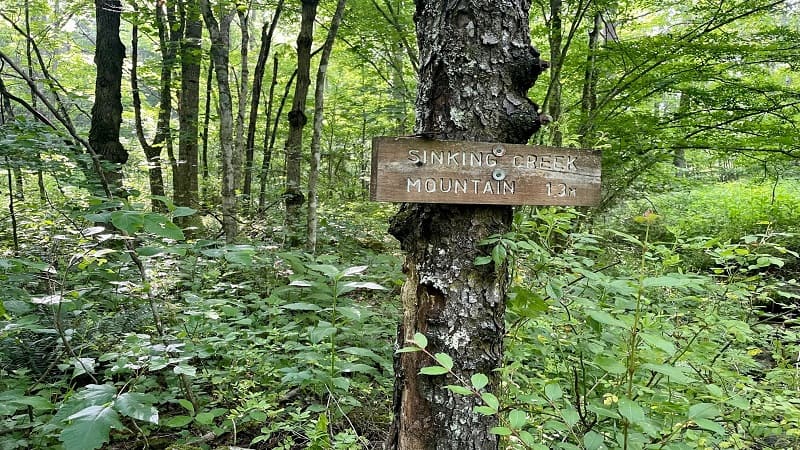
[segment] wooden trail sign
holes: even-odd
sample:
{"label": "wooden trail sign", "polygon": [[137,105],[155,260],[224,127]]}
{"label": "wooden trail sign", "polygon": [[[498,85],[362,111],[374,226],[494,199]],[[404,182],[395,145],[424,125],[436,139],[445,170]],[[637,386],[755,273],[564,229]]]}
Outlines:
{"label": "wooden trail sign", "polygon": [[590,206],[599,204],[601,180],[601,151],[516,144],[434,140],[409,137],[378,137],[373,139],[370,198],[374,201],[421,203],[520,205],[557,205]]}

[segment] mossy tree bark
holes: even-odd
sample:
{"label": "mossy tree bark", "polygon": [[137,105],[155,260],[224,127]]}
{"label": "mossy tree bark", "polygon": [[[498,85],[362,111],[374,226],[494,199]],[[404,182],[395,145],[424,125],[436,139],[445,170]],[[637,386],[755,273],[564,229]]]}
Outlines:
{"label": "mossy tree bark", "polygon": [[121,165],[127,163],[129,154],[120,142],[120,129],[122,117],[121,89],[123,60],[125,55],[125,48],[119,37],[122,6],[120,0],[95,0],[96,14],[96,43],[94,61],[97,68],[95,91],[95,100],[91,113],[91,123],[88,142],[93,150],[101,159],[115,165],[103,169],[103,174],[113,195],[122,195],[122,174]]}
{"label": "mossy tree bark", "polygon": [[[416,133],[443,139],[525,143],[540,126],[538,106],[525,95],[547,64],[539,59],[539,52],[529,44],[529,0],[468,0],[457,2],[442,0],[417,0],[415,20],[420,51],[420,79],[418,88]],[[404,346],[417,331],[427,336],[430,351],[447,353],[456,361],[454,371],[465,379],[479,372],[491,377],[490,389],[497,387],[494,372],[502,363],[507,267],[474,266],[474,259],[487,250],[478,243],[488,236],[508,230],[512,217],[511,207],[406,204],[392,220],[390,231],[400,242],[407,255],[404,267],[408,277],[402,291],[404,314],[398,335],[399,345]],[[431,377],[419,374],[420,368],[432,364],[423,353],[398,353],[395,362],[395,415],[387,447],[393,449],[497,449],[498,437],[488,432],[497,419],[472,413],[477,399],[454,394],[443,387],[456,382],[448,376]]]}

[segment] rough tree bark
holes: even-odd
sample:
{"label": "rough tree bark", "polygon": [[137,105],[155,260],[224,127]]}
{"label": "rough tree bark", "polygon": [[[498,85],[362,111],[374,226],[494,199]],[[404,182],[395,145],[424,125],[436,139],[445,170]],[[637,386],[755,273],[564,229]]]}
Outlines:
{"label": "rough tree bark", "polygon": [[[181,80],[181,94],[179,100],[179,127],[178,158],[180,162],[173,178],[174,202],[179,205],[197,208],[199,204],[198,161],[198,141],[201,64],[203,57],[201,43],[203,30],[198,0],[180,2],[181,21],[184,25],[184,31],[180,42]],[[200,227],[203,223],[197,215],[179,218],[180,226]]]}
{"label": "rough tree bark", "polygon": [[101,159],[117,165],[112,168],[104,168],[104,175],[113,194],[118,195],[122,194],[122,171],[120,166],[128,161],[128,152],[119,141],[122,112],[121,89],[123,60],[125,55],[125,48],[120,39],[119,35],[122,6],[120,0],[95,0],[96,12],[96,46],[94,60],[97,69],[95,89],[95,100],[91,113],[91,123],[88,142]]}
{"label": "rough tree bark", "polygon": [[598,80],[597,69],[597,53],[599,46],[599,41],[602,25],[601,15],[600,12],[596,12],[593,19],[593,27],[589,32],[587,59],[584,74],[584,80],[581,101],[581,121],[578,128],[578,133],[580,137],[580,143],[582,147],[588,148],[594,139],[594,122],[593,117],[594,113],[597,108],[597,84]]}
{"label": "rough tree bark", "polygon": [[223,12],[217,21],[208,0],[200,0],[200,8],[211,38],[211,55],[214,65],[218,89],[219,135],[222,164],[222,181],[221,192],[222,200],[223,230],[228,244],[234,242],[238,231],[238,224],[236,214],[236,184],[234,160],[233,127],[233,106],[230,87],[229,73],[230,25],[236,13],[235,9]]}
{"label": "rough tree bark", "polygon": [[306,250],[312,254],[316,253],[318,219],[317,215],[318,201],[318,183],[321,158],[321,137],[323,125],[324,103],[324,95],[328,63],[339,26],[344,12],[346,0],[338,0],[336,8],[322,51],[317,73],[315,91],[315,102],[312,131],[311,152],[311,158],[308,183],[308,194],[309,202],[307,216],[307,231]]}
{"label": "rough tree bark", "polygon": [[[537,105],[527,98],[526,93],[547,66],[529,40],[529,0],[472,0],[457,2],[445,0],[417,0],[415,20],[420,51],[420,79],[418,87],[416,133],[437,138],[514,143],[525,143],[541,125]],[[430,351],[450,354],[456,363],[454,371],[467,379],[477,371],[490,377],[490,389],[497,388],[494,370],[500,366],[502,358],[507,267],[474,266],[474,259],[486,250],[477,244],[487,236],[507,231],[512,218],[512,209],[508,207],[405,204],[392,220],[390,231],[400,242],[406,256],[404,268],[408,277],[401,291],[404,313],[398,335],[399,345],[405,345],[417,331],[427,336]],[[423,353],[398,353],[395,360],[395,393],[394,418],[387,449],[497,449],[498,437],[488,432],[496,419],[473,413],[475,398],[453,394],[442,387],[455,381],[446,376],[434,377],[419,375],[419,368],[432,364]]]}
{"label": "rough tree bark", "polygon": [[[275,8],[275,12],[271,21],[263,25],[261,33],[261,41],[259,53],[256,65],[254,71],[254,76],[245,147],[245,168],[242,192],[249,203],[252,190],[252,176],[254,168],[254,158],[255,136],[263,82],[267,60],[270,53],[272,38],[282,11],[284,0],[279,0]],[[270,116],[271,112],[269,110],[265,121],[267,130],[269,128]],[[273,76],[272,90],[275,81]]]}
{"label": "rough tree bark", "polygon": [[286,182],[284,195],[285,201],[285,231],[287,238],[287,243],[293,244],[297,238],[299,224],[301,220],[301,207],[305,200],[301,187],[301,169],[303,130],[307,122],[305,111],[307,96],[310,83],[310,65],[314,23],[319,0],[302,0],[301,24],[297,40],[297,78],[291,111],[288,113],[289,130],[285,146],[286,168]]}

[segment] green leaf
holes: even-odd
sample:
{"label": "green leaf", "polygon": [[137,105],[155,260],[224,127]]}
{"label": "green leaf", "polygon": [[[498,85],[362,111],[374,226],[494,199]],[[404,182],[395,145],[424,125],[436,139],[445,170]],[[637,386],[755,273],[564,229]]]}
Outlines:
{"label": "green leaf", "polygon": [[148,213],[143,216],[143,227],[146,232],[165,238],[175,240],[183,240],[185,237],[182,230],[162,214],[154,213]]}
{"label": "green leaf", "polygon": [[198,413],[195,417],[195,421],[200,424],[203,425],[209,425],[213,423],[215,417],[213,413],[211,412],[200,412],[202,413]]}
{"label": "green leaf", "polygon": [[594,431],[588,431],[584,436],[583,440],[584,446],[586,450],[598,450],[603,444],[604,439],[602,435]]}
{"label": "green leaf", "polygon": [[280,306],[280,308],[288,310],[309,311],[318,311],[322,308],[314,304],[305,302],[298,302],[296,303],[292,303]]}
{"label": "green leaf", "polygon": [[416,345],[422,349],[426,348],[428,344],[428,341],[426,337],[421,333],[415,333],[413,340]]}
{"label": "green leaf", "polygon": [[569,405],[568,407],[558,410],[567,425],[573,427],[580,421],[580,417],[576,409]]}
{"label": "green leaf", "polygon": [[175,208],[172,212],[172,216],[176,218],[179,217],[183,217],[190,216],[198,212],[196,211],[198,210],[188,207],[180,206]]}
{"label": "green leaf", "polygon": [[684,287],[692,284],[697,281],[682,274],[675,274],[673,275],[668,275],[656,277],[647,277],[642,280],[642,284],[644,288],[662,287],[669,288]]}
{"label": "green leaf", "polygon": [[639,333],[644,342],[648,344],[651,347],[659,349],[671,356],[675,354],[677,350],[674,344],[666,339],[660,336],[652,334],[646,333]]}
{"label": "green leaf", "polygon": [[225,260],[232,263],[241,265],[246,266],[251,266],[253,263],[253,255],[254,251],[251,249],[240,250],[226,251],[224,255]]}
{"label": "green leaf", "polygon": [[487,384],[488,386],[489,381],[488,377],[484,374],[480,373],[476,373],[471,376],[471,383],[474,389],[479,390],[483,389]]}
{"label": "green leaf", "polygon": [[549,298],[556,300],[560,300],[563,296],[563,289],[555,282],[550,280],[545,287],[545,292]]}
{"label": "green leaf", "polygon": [[343,271],[341,276],[343,277],[350,276],[362,273],[369,267],[365,265],[361,265],[363,266],[355,266],[347,268]]}
{"label": "green leaf", "polygon": [[425,375],[441,375],[446,374],[449,372],[447,368],[440,366],[430,366],[421,368],[419,373]]}
{"label": "green leaf", "polygon": [[547,398],[551,401],[555,401],[560,399],[563,395],[562,389],[558,383],[551,383],[546,385],[544,391]]}
{"label": "green leaf", "polygon": [[109,403],[111,402],[116,394],[116,389],[113,385],[105,384],[101,385],[91,384],[86,386],[86,388],[77,394],[77,398],[84,401],[86,405],[99,405]]}
{"label": "green leaf", "polygon": [[489,264],[492,260],[491,256],[480,256],[475,258],[474,265],[478,266],[483,265]]}
{"label": "green leaf", "polygon": [[454,393],[461,395],[468,396],[472,395],[473,393],[471,390],[463,386],[457,385],[447,385],[444,387]]}
{"label": "green leaf", "polygon": [[625,323],[615,318],[610,314],[604,311],[598,310],[587,310],[586,314],[596,321],[602,324],[610,325],[625,328],[628,326]]}
{"label": "green leaf", "polygon": [[712,420],[704,418],[698,418],[693,420],[697,425],[699,427],[705,430],[721,435],[725,435],[726,431],[720,424]]}
{"label": "green leaf", "polygon": [[99,448],[108,441],[110,428],[125,429],[124,425],[120,422],[116,411],[110,406],[93,405],[85,408],[72,415],[66,420],[73,421],[64,427],[59,438],[64,444],[65,450],[89,450]]}
{"label": "green leaf", "polygon": [[595,361],[601,369],[611,374],[617,375],[625,373],[627,370],[626,366],[620,362],[618,358],[607,356],[599,356]]}
{"label": "green leaf", "polygon": [[630,423],[635,424],[642,422],[646,419],[644,410],[634,401],[621,396],[618,403],[618,412]]}
{"label": "green leaf", "polygon": [[666,364],[645,363],[641,365],[642,369],[653,371],[669,377],[670,382],[681,384],[689,384],[697,381],[697,380],[684,374],[687,369]]}
{"label": "green leaf", "polygon": [[306,266],[310,269],[319,272],[323,274],[327,277],[332,279],[340,277],[342,273],[335,266],[324,264],[314,264]]}
{"label": "green leaf", "polygon": [[512,434],[512,432],[509,428],[500,426],[497,426],[490,429],[490,433],[501,436],[508,436]]}
{"label": "green leaf", "polygon": [[523,430],[518,433],[520,438],[526,446],[530,448],[534,448],[540,445],[539,440],[534,437],[530,432]]}
{"label": "green leaf", "polygon": [[715,404],[707,403],[700,403],[690,406],[688,413],[688,418],[691,420],[695,420],[699,418],[703,418],[708,419],[720,416],[721,414],[720,410]]}
{"label": "green leaf", "polygon": [[349,282],[344,284],[344,286],[356,289],[380,290],[386,290],[388,289],[377,283],[371,282]]}
{"label": "green leaf", "polygon": [[196,367],[186,364],[181,364],[173,367],[173,372],[178,375],[186,375],[190,377],[196,376]]}
{"label": "green leaf", "polygon": [[189,414],[194,415],[195,411],[194,407],[192,403],[185,399],[178,399],[177,401],[183,408],[189,412]]}
{"label": "green leaf", "polygon": [[507,255],[507,250],[502,244],[498,244],[493,247],[491,258],[495,265],[499,267],[506,261]]}
{"label": "green leaf", "polygon": [[490,416],[494,415],[498,412],[497,411],[487,406],[483,405],[478,405],[473,408],[473,412],[486,416]]}
{"label": "green leaf", "polygon": [[181,428],[187,425],[193,421],[193,417],[186,415],[180,415],[171,417],[164,422],[164,425],[169,427],[176,428]]}
{"label": "green leaf", "polygon": [[494,410],[495,412],[499,411],[499,401],[497,397],[493,394],[489,392],[484,392],[481,394],[481,398],[486,405]]}
{"label": "green leaf", "polygon": [[396,353],[405,353],[418,352],[422,350],[418,346],[414,346],[409,346],[398,349]]}
{"label": "green leaf", "polygon": [[129,235],[132,235],[139,231],[144,225],[144,216],[142,212],[128,211],[116,211],[111,214],[111,222],[115,227]]}
{"label": "green leaf", "polygon": [[524,427],[527,423],[527,415],[524,411],[518,410],[512,410],[509,414],[508,419],[510,427],[514,429],[520,429]]}
{"label": "green leaf", "polygon": [[114,400],[114,409],[123,415],[137,420],[149,422],[154,424],[158,424],[158,411],[153,404],[156,401],[152,395],[140,393],[132,393],[128,392],[120,395]]}
{"label": "green leaf", "polygon": [[442,366],[449,370],[452,370],[454,363],[451,357],[444,353],[436,353],[434,356],[435,360]]}

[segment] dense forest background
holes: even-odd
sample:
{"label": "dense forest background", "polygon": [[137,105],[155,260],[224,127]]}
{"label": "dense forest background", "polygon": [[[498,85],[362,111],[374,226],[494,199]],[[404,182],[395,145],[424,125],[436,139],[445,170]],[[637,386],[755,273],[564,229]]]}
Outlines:
{"label": "dense forest background", "polygon": [[[411,0],[254,1],[162,0],[155,1],[0,0],[0,449],[21,448],[380,448],[389,427],[402,255],[386,226],[397,205],[368,202],[371,137],[413,134],[418,61]],[[497,416],[504,448],[561,449],[800,449],[800,254],[800,71],[800,4],[795,1],[734,0],[666,1],[549,0],[532,2],[531,39],[551,65],[528,94],[551,120],[530,143],[603,149],[603,202],[597,208],[516,207],[512,232],[487,239],[481,264],[508,263],[511,270],[502,383],[480,413]],[[462,395],[482,395],[481,377],[451,382]],[[453,361],[432,357],[430,372],[446,375]]]}

